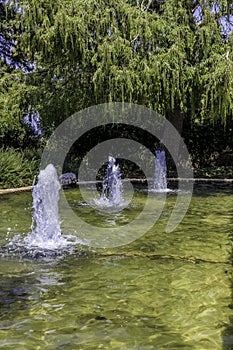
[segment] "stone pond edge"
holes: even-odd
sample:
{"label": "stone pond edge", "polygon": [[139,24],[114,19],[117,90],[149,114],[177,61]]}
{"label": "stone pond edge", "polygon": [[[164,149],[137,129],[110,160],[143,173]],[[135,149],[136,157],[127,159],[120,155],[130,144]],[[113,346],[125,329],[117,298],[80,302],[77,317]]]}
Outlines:
{"label": "stone pond edge", "polygon": [[[166,180],[171,181],[191,181],[195,182],[214,183],[229,183],[233,184],[233,179],[231,178],[228,179],[228,178],[202,178],[169,178]],[[12,188],[4,189],[0,189],[0,195],[4,195],[5,194],[21,192],[30,191],[32,190],[33,186],[24,186],[26,187]],[[101,183],[103,181],[90,181],[88,182],[77,182],[77,185],[82,184],[90,184],[97,183],[97,182]],[[126,179],[122,181],[126,181],[139,182],[143,182],[146,180],[144,179],[136,179],[132,178],[134,179]]]}

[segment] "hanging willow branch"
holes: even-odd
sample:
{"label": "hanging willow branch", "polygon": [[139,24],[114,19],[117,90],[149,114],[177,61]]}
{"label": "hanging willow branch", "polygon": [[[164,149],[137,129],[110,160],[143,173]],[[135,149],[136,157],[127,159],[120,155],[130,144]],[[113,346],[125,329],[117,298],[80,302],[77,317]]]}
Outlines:
{"label": "hanging willow branch", "polygon": [[[212,14],[213,1],[177,1],[174,7],[174,0],[146,1],[128,1],[118,0],[107,2],[103,0],[92,0],[88,1],[78,0],[67,1],[37,0],[26,0],[19,3],[22,10],[18,12],[18,20],[24,29],[21,36],[17,38],[20,48],[31,60],[36,62],[35,70],[26,81],[37,87],[33,91],[33,99],[44,113],[45,118],[55,113],[57,106],[64,109],[64,116],[91,104],[109,101],[130,101],[150,106],[164,114],[182,112],[193,118],[221,119],[224,123],[228,117],[232,115],[232,36],[223,39],[219,16],[226,15],[230,8],[229,1],[219,0],[219,13]],[[37,69],[50,72],[38,84]],[[199,9],[202,25],[198,25],[195,14]],[[47,95],[57,97],[51,101]],[[71,91],[66,91],[68,85]]]}

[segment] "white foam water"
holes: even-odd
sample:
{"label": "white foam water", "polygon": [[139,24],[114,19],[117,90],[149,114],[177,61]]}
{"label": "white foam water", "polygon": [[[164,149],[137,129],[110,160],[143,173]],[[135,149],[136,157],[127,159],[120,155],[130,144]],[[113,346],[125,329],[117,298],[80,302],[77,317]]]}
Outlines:
{"label": "white foam water", "polygon": [[8,245],[9,249],[14,250],[19,250],[29,251],[33,255],[54,253],[59,254],[59,251],[69,250],[76,245],[81,243],[79,239],[75,236],[62,234],[61,229],[61,222],[59,214],[59,194],[61,187],[55,167],[50,163],[45,169],[40,171],[36,185],[34,182],[32,191],[33,201],[33,212],[31,230],[23,239],[21,235],[16,235]]}
{"label": "white foam water", "polygon": [[128,206],[129,203],[123,199],[123,189],[121,177],[120,168],[118,164],[116,164],[116,159],[110,155],[108,158],[108,163],[105,175],[103,181],[102,193],[99,199],[93,199],[92,204],[97,210],[109,213],[113,213],[118,212]]}
{"label": "white foam water", "polygon": [[155,169],[154,186],[154,190],[159,191],[167,191],[167,168],[166,164],[165,151],[163,151],[157,150],[155,154]]}

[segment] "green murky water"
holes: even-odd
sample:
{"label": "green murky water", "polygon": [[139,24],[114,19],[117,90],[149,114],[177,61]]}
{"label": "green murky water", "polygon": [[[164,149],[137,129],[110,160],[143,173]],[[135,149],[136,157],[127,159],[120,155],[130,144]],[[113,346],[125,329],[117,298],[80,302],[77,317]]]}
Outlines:
{"label": "green murky water", "polygon": [[[165,233],[165,228],[176,199],[176,194],[168,194],[165,206],[160,218],[149,232],[130,244],[110,249],[92,249],[87,246],[78,246],[73,253],[58,256],[31,258],[19,252],[9,253],[3,247],[0,255],[0,349],[28,350],[35,349],[110,349],[139,349],[143,350],[156,349],[233,349],[233,305],[232,246],[233,218],[232,214],[233,192],[232,186],[206,186],[200,185],[195,187],[190,207],[181,224],[171,233]],[[4,247],[16,234],[26,235],[30,230],[31,220],[31,192],[11,195],[0,196],[0,245]],[[78,190],[65,192],[73,211],[90,223],[100,226],[121,226],[138,216],[147,194],[139,192],[135,195],[134,204],[119,215],[101,216],[93,209],[82,204],[82,199]],[[63,223],[63,230],[72,228],[72,223]],[[80,228],[76,227],[72,229],[78,233]],[[159,201],[156,194],[154,200]]]}

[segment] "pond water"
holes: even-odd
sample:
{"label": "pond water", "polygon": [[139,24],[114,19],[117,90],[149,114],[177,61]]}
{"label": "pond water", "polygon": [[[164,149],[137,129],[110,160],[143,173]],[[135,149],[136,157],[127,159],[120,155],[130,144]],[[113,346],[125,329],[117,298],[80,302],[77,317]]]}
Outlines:
{"label": "pond water", "polygon": [[[32,210],[32,200],[31,193],[12,194],[0,196],[0,282],[0,349],[39,349],[109,349],[139,349],[143,350],[156,349],[232,349],[233,345],[232,243],[233,221],[232,214],[233,192],[232,185],[195,185],[191,204],[186,215],[180,225],[171,233],[166,233],[165,228],[176,199],[176,193],[168,193],[165,206],[160,218],[150,230],[140,238],[127,245],[109,249],[100,248],[96,249],[80,244],[71,251],[51,256],[30,256],[21,249],[15,250],[4,247],[17,235],[25,236],[30,231]],[[116,225],[124,227],[124,223],[137,215],[146,198],[146,193],[139,191],[134,196],[133,205],[119,214],[100,215],[96,210],[84,204],[78,188],[65,192],[70,204],[76,213],[94,225]],[[66,224],[64,219],[63,230],[71,229],[72,223]],[[79,227],[74,227],[72,231],[79,235]],[[158,195],[154,194],[154,201],[158,200]]]}

